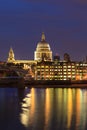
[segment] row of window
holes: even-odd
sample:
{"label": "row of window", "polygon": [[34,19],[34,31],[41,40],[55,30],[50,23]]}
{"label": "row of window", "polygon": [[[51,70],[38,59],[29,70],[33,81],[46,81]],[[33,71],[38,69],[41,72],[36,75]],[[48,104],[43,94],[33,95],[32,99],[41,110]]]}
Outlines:
{"label": "row of window", "polygon": [[75,66],[37,66],[37,68],[75,68]]}

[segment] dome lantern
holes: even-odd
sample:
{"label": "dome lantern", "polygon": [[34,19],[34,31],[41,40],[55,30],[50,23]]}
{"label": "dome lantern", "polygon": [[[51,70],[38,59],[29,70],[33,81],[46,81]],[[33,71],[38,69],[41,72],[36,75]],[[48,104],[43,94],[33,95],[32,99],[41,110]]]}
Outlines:
{"label": "dome lantern", "polygon": [[44,32],[42,32],[41,41],[45,41],[45,36]]}

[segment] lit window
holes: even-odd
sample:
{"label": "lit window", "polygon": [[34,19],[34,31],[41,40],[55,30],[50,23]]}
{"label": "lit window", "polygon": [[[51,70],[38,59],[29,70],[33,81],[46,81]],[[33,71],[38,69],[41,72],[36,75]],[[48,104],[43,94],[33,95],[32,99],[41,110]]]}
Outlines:
{"label": "lit window", "polygon": [[44,68],[44,66],[41,66],[41,68]]}
{"label": "lit window", "polygon": [[75,68],[75,66],[72,66],[72,68]]}
{"label": "lit window", "polygon": [[68,66],[68,68],[71,68],[71,66]]}
{"label": "lit window", "polygon": [[71,71],[71,69],[68,69],[68,71]]}
{"label": "lit window", "polygon": [[66,71],[66,69],[63,69],[63,71]]}
{"label": "lit window", "polygon": [[37,68],[40,68],[40,66],[37,66]]}
{"label": "lit window", "polygon": [[64,77],[66,77],[65,75]]}
{"label": "lit window", "polygon": [[57,71],[57,69],[54,70]]}
{"label": "lit window", "polygon": [[66,72],[63,73],[66,74]]}
{"label": "lit window", "polygon": [[63,68],[67,68],[67,66],[63,66]]}
{"label": "lit window", "polygon": [[67,76],[70,78],[71,76],[72,75]]}
{"label": "lit window", "polygon": [[75,74],[75,72],[71,73],[74,74]]}
{"label": "lit window", "polygon": [[37,69],[37,71],[40,71],[40,69]]}

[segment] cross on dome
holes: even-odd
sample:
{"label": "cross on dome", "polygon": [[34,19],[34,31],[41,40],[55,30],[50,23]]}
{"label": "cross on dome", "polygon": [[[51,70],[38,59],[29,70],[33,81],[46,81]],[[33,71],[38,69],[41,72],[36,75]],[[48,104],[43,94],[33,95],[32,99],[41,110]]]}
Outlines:
{"label": "cross on dome", "polygon": [[45,41],[45,36],[44,32],[42,32],[41,41]]}

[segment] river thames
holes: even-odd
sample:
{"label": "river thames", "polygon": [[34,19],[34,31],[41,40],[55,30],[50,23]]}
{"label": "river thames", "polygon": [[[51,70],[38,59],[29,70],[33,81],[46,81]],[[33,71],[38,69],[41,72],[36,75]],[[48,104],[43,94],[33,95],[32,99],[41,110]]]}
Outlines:
{"label": "river thames", "polygon": [[45,88],[47,89],[41,88],[33,88],[33,87],[30,89],[26,87],[25,89],[9,88],[0,88],[0,130],[87,130],[87,89],[83,89],[65,88]]}

